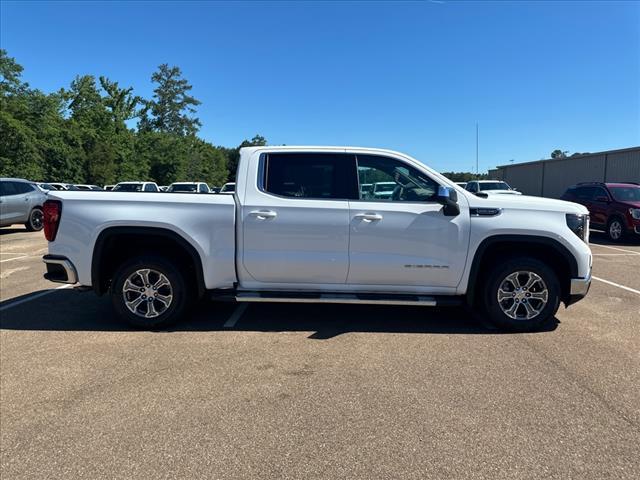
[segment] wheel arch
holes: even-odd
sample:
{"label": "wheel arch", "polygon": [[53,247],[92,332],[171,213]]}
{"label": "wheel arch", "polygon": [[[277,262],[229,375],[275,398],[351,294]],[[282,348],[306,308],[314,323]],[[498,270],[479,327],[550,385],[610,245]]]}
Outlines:
{"label": "wheel arch", "polygon": [[[502,257],[510,256],[523,255],[534,257],[549,265],[557,275],[561,290],[561,300],[566,303],[569,299],[570,289],[570,279],[578,277],[578,264],[576,259],[566,247],[556,240],[547,237],[528,235],[496,235],[487,238],[482,241],[476,250],[470,271],[466,296],[468,305],[477,304],[481,290],[478,286],[478,282],[491,266],[492,262]],[[528,246],[528,251],[524,254],[521,249]]]}
{"label": "wheel arch", "polygon": [[179,266],[184,269],[197,288],[197,294],[200,298],[206,290],[205,284],[202,259],[195,247],[181,235],[171,230],[159,227],[141,227],[115,226],[104,229],[97,237],[92,254],[91,271],[91,278],[94,291],[100,296],[109,290],[112,277],[119,264],[127,259],[140,254],[158,253],[179,262]]}

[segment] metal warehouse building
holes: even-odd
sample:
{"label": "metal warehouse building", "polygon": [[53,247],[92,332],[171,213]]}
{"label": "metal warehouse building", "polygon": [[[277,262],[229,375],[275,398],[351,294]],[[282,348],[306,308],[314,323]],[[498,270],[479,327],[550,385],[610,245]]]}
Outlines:
{"label": "metal warehouse building", "polygon": [[488,172],[491,178],[503,180],[525,194],[555,198],[559,198],[569,186],[581,182],[595,181],[606,182],[633,182],[640,183],[640,147],[630,148],[593,153],[558,159],[542,160],[524,163],[499,166]]}

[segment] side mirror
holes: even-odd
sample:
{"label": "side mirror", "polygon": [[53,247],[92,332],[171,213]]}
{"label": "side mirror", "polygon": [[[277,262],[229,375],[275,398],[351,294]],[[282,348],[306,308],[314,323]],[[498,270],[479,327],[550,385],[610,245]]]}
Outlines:
{"label": "side mirror", "polygon": [[436,198],[436,201],[444,206],[443,210],[444,216],[456,216],[460,214],[460,209],[457,203],[457,194],[455,190],[448,187],[439,186]]}

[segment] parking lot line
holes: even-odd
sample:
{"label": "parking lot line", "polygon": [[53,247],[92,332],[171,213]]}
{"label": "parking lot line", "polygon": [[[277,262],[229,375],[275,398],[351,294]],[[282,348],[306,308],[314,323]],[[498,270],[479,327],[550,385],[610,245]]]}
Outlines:
{"label": "parking lot line", "polygon": [[29,255],[23,255],[21,256],[12,258],[1,260],[0,259],[0,263],[8,262],[9,261],[16,260],[29,257],[27,256]]}
{"label": "parking lot line", "polygon": [[54,292],[58,290],[68,288],[74,286],[71,284],[66,284],[53,289],[44,291],[9,303],[0,307],[0,312],[27,302],[41,297]]}
{"label": "parking lot line", "polygon": [[601,282],[620,288],[637,294],[640,295],[640,291],[623,285],[618,284],[614,282],[594,276],[592,276],[592,278]]}
{"label": "parking lot line", "polygon": [[237,307],[229,318],[224,324],[224,328],[233,328],[244,313],[248,307],[248,303],[243,303]]}
{"label": "parking lot line", "polygon": [[629,253],[629,254],[640,255],[640,252],[633,251],[610,246],[606,245],[597,244],[593,244],[592,246],[596,246],[604,248],[608,248],[610,249],[619,251]]}
{"label": "parking lot line", "polygon": [[632,256],[636,254],[628,253],[596,253],[591,255],[596,256]]}

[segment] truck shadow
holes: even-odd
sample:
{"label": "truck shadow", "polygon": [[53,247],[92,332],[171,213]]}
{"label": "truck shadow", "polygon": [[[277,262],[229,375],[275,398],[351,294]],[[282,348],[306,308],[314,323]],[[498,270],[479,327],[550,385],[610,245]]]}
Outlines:
{"label": "truck shadow", "polygon": [[624,237],[620,242],[614,242],[610,240],[605,232],[599,231],[591,230],[589,236],[589,243],[591,244],[609,246],[616,246],[620,247],[629,246],[640,246],[640,235],[636,235],[635,237],[630,236]]}
{"label": "truck shadow", "polygon": [[4,227],[0,228],[0,236],[5,235],[24,233],[28,233],[28,232],[25,227],[20,226],[22,227]]}
{"label": "truck shadow", "polygon": [[[201,302],[194,309],[191,315],[174,325],[154,332],[162,333],[198,331],[207,332],[312,332],[308,338],[321,340],[328,339],[347,333],[474,334],[493,335],[502,333],[480,317],[460,308],[434,309],[436,308],[361,305],[297,304],[250,304],[233,326],[225,325],[239,305],[234,303]],[[116,316],[112,310],[109,297],[97,297],[91,292],[84,292],[78,289],[55,290],[38,298],[32,298],[37,292],[0,303],[0,328],[11,330],[74,331],[109,331],[136,332],[133,328]],[[556,318],[543,331],[555,331],[559,322]]]}

